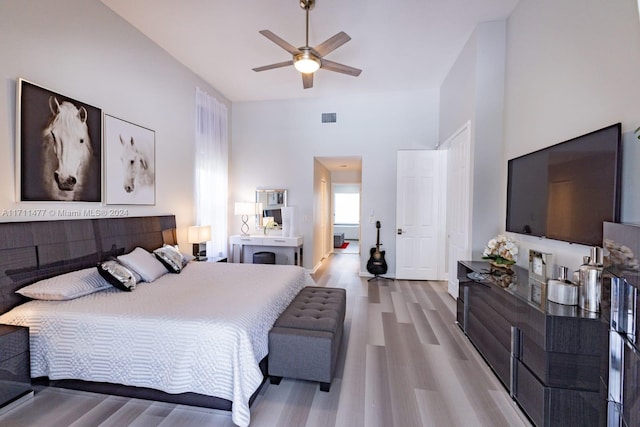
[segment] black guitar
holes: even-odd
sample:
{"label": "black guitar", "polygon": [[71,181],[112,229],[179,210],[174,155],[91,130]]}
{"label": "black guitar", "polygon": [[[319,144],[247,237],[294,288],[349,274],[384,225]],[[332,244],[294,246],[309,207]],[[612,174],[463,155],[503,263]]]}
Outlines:
{"label": "black guitar", "polygon": [[373,274],[377,277],[386,273],[388,268],[387,264],[385,260],[385,251],[380,251],[380,221],[376,221],[377,234],[377,238],[376,247],[370,249],[370,258],[367,263],[367,269],[369,273]]}

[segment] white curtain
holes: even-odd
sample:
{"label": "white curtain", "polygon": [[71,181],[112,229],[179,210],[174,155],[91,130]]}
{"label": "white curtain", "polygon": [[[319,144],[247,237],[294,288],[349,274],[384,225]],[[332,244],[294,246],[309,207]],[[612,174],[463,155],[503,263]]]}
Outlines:
{"label": "white curtain", "polygon": [[227,256],[227,211],[228,189],[228,113],[225,105],[199,88],[196,88],[196,112],[195,177],[196,225],[211,225],[212,240],[207,243],[207,256]]}

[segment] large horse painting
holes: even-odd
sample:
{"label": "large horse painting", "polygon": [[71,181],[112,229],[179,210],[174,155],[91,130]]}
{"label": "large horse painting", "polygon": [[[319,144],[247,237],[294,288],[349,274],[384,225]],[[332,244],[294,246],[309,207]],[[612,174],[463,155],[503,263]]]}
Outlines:
{"label": "large horse painting", "polygon": [[130,204],[151,205],[155,204],[155,133],[151,130],[117,118],[109,115],[105,115],[105,162],[106,204]]}
{"label": "large horse painting", "polygon": [[42,88],[24,80],[20,79],[18,83],[18,90],[20,101],[19,119],[20,143],[19,157],[20,185],[19,193],[21,201],[74,201],[97,202],[101,201],[101,137],[102,117],[101,110],[86,104]]}

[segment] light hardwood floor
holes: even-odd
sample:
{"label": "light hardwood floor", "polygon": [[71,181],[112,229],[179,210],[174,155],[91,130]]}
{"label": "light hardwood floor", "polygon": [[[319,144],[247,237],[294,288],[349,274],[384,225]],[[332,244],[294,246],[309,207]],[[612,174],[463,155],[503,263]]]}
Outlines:
{"label": "light hardwood floor", "polygon": [[[477,426],[506,427],[530,425],[476,351],[455,324],[455,301],[447,294],[445,282],[396,281],[378,280],[369,282],[358,276],[359,264],[357,254],[334,254],[313,277],[319,285],[345,288],[347,292],[347,310],[344,335],[336,374],[329,393],[321,392],[315,382],[285,379],[277,386],[266,383],[251,408],[251,426],[301,427],[338,426],[344,427]],[[50,387],[38,388],[34,398],[0,416],[0,427],[39,426],[106,426],[233,426],[229,413],[214,410],[96,394]]]}

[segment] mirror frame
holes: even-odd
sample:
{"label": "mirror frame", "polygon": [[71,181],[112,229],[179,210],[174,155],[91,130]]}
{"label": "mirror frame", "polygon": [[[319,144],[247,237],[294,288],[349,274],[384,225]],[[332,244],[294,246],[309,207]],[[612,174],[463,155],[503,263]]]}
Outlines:
{"label": "mirror frame", "polygon": [[[287,189],[264,189],[258,188],[255,192],[256,196],[255,201],[258,203],[263,203],[263,211],[260,215],[256,215],[255,224],[256,229],[262,229],[261,224],[261,219],[264,215],[264,210],[272,209],[276,208],[287,207],[287,199],[288,193]],[[277,229],[282,229],[282,224],[278,223]]]}

